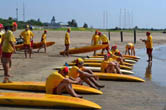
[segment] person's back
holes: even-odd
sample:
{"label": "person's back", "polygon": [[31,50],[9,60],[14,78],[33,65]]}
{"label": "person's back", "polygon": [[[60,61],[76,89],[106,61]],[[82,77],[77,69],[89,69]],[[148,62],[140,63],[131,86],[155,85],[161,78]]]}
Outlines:
{"label": "person's back", "polygon": [[24,40],[24,44],[29,45],[31,44],[31,40],[34,35],[33,34],[30,30],[25,30],[21,33],[21,37],[22,36]]}
{"label": "person's back", "polygon": [[14,49],[10,43],[10,41],[15,42],[16,42],[16,40],[14,36],[12,31],[10,30],[9,30],[6,32],[5,33],[2,37],[3,42],[2,47],[2,51],[7,53],[11,53],[15,50]]}
{"label": "person's back", "polygon": [[54,72],[50,75],[49,76],[47,79],[46,84],[46,93],[49,94],[53,94],[55,90],[53,90],[57,88],[56,87],[62,82],[64,78],[61,74],[56,71],[57,72]]}
{"label": "person's back", "polygon": [[78,71],[80,69],[76,66],[73,66],[70,70],[68,74],[68,76],[75,79],[79,77],[80,75]]}
{"label": "person's back", "polygon": [[95,34],[94,34],[92,38],[92,45],[98,45],[99,43],[99,36]]}
{"label": "person's back", "polygon": [[108,37],[104,34],[103,33],[100,37],[100,39],[102,42],[103,43],[108,43],[109,42]]}
{"label": "person's back", "polygon": [[109,61],[107,60],[103,60],[101,64],[101,72],[105,72],[103,73],[107,72],[104,70],[108,67]]}
{"label": "person's back", "polygon": [[148,36],[147,37],[146,48],[153,48],[152,36],[150,35]]}
{"label": "person's back", "polygon": [[132,43],[127,43],[126,48],[130,49],[134,47],[134,44]]}
{"label": "person's back", "polygon": [[65,45],[69,45],[70,43],[70,36],[69,32],[66,32],[65,37]]}

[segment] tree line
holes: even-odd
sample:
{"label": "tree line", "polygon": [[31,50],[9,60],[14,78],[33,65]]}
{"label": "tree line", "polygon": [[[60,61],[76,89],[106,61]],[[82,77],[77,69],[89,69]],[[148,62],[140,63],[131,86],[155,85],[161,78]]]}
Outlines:
{"label": "tree line", "polygon": [[[0,23],[1,23],[5,26],[11,25],[13,21],[14,22],[17,22],[18,26],[19,29],[23,29],[25,26],[26,25],[28,24],[34,26],[46,26],[44,22],[43,24],[40,20],[41,19],[34,20],[36,19],[32,19],[25,21],[27,22],[22,21],[18,21],[15,19],[11,17],[7,18],[9,19],[4,19],[0,18]],[[78,25],[75,19],[71,19],[73,20],[67,22],[67,26],[72,27],[78,27]],[[84,28],[88,28],[88,24],[86,23],[84,23],[82,27]]]}

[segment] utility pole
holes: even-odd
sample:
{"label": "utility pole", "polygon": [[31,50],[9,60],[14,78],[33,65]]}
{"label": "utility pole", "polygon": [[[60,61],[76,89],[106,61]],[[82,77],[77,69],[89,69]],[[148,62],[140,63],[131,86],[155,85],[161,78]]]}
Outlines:
{"label": "utility pole", "polygon": [[126,27],[126,9],[124,9],[124,30]]}
{"label": "utility pole", "polygon": [[23,1],[23,21],[25,21],[25,6]]}
{"label": "utility pole", "polygon": [[121,11],[122,11],[120,8],[120,12],[119,21],[119,27],[121,30],[121,23],[122,25],[121,21],[121,16],[122,18],[121,13],[122,15]]}
{"label": "utility pole", "polygon": [[16,8],[16,19],[18,22],[18,8]]}

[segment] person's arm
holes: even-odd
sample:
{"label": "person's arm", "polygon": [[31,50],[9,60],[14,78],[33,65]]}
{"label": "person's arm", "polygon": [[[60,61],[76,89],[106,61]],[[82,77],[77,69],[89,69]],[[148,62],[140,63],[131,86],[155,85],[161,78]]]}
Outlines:
{"label": "person's arm", "polygon": [[68,79],[69,83],[76,84],[77,84],[81,81],[79,80],[73,80],[69,78],[65,78]]}
{"label": "person's arm", "polygon": [[82,75],[89,77],[94,77],[96,75],[90,74],[87,72],[83,72],[85,71],[78,70],[78,72]]}

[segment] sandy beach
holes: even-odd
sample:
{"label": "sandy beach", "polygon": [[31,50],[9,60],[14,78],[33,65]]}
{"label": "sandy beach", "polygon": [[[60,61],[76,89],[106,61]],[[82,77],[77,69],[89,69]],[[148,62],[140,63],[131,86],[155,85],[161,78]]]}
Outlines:
{"label": "sandy beach", "polygon": [[[127,82],[108,81],[98,81],[106,86],[102,90],[104,94],[102,95],[83,95],[85,99],[93,101],[102,106],[102,110],[165,110],[164,106],[166,106],[166,88],[157,85],[150,81],[146,81],[145,83]],[[72,55],[69,57],[64,57],[58,54],[60,51],[64,50],[64,39],[65,31],[48,31],[47,41],[54,41],[57,43],[47,49],[47,54],[43,53],[43,48],[40,53],[36,53],[37,50],[33,50],[32,59],[24,59],[24,52],[20,51],[16,52],[13,56],[12,65],[12,69],[11,73],[14,77],[11,78],[12,81],[45,81],[48,75],[53,71],[55,71],[54,68],[58,66],[62,66],[65,62],[69,62],[79,57],[83,57],[88,55],[92,55],[92,53]],[[90,45],[91,38],[94,32],[80,32],[76,31],[71,33],[71,47],[78,47],[83,46]],[[112,32],[111,37],[110,46],[117,44],[120,51],[124,54],[125,44],[128,42],[133,42],[133,33],[128,32],[124,33],[124,42],[120,42],[120,32]],[[161,45],[166,43],[166,34],[161,33],[157,32],[152,32],[154,46]],[[145,45],[138,39],[146,39],[145,33],[139,32],[137,34],[137,42],[135,46],[137,49],[141,48],[145,48]],[[0,105],[0,110],[25,110],[29,109],[32,110],[41,109],[45,108],[30,108],[20,107],[22,108],[16,107],[1,107]],[[41,38],[43,31],[33,31],[35,35],[34,42],[39,42]],[[3,79],[3,72],[1,69],[0,74],[0,81],[4,80]],[[14,33],[17,38],[19,35],[22,30],[19,30]],[[0,90],[0,92],[14,92],[12,91]]]}

